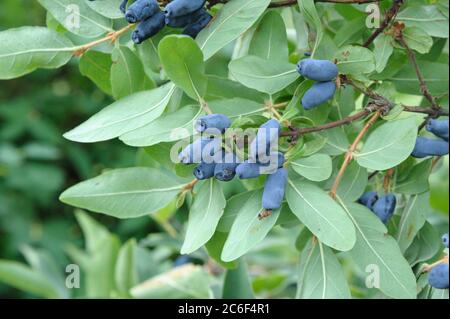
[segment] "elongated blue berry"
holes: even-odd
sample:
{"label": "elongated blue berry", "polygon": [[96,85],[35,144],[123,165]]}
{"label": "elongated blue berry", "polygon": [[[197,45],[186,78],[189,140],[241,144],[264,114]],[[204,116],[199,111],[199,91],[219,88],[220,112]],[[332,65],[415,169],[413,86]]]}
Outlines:
{"label": "elongated blue berry", "polygon": [[372,191],[370,192],[365,192],[358,200],[359,203],[365,206],[370,209],[372,209],[374,204],[378,200],[378,196],[377,192]]}
{"label": "elongated blue berry", "polygon": [[285,160],[284,154],[280,152],[273,152],[267,157],[258,157],[258,162],[260,165],[260,170],[261,174],[273,174],[279,168],[283,167]]}
{"label": "elongated blue berry", "polygon": [[418,137],[413,151],[411,155],[417,158],[423,158],[429,156],[441,156],[445,155],[449,153],[449,143],[443,140],[439,140],[431,139],[424,137]]}
{"label": "elongated blue berry", "polygon": [[167,17],[178,16],[183,16],[194,12],[198,10],[203,7],[206,1],[204,0],[174,0],[165,6],[165,12]]}
{"label": "elongated blue berry", "polygon": [[246,162],[239,164],[236,169],[236,175],[241,179],[247,179],[256,178],[260,176],[261,172],[261,165],[257,163],[251,163],[247,161]]}
{"label": "elongated blue berry", "polygon": [[235,177],[236,173],[236,169],[239,165],[241,162],[237,156],[235,154],[231,153],[224,153],[224,154],[221,161],[216,164],[214,172],[214,176],[217,180],[224,181],[230,181]]}
{"label": "elongated blue berry", "polygon": [[428,281],[431,286],[437,289],[448,289],[449,287],[449,267],[448,263],[441,263],[432,268],[428,276]]}
{"label": "elongated blue berry", "polygon": [[262,125],[258,130],[256,135],[254,139],[251,143],[249,149],[249,158],[256,160],[261,157],[265,157],[270,155],[276,147],[276,144],[281,133],[281,128],[279,122],[273,119],[271,119]]}
{"label": "elongated blue berry", "polygon": [[216,153],[220,153],[221,149],[221,142],[220,138],[213,138],[203,137],[198,139],[191,144],[186,147],[180,152],[179,157],[181,163],[185,164],[202,163],[200,162],[213,163],[215,160]]}
{"label": "elongated blue berry", "polygon": [[300,61],[297,65],[297,71],[303,76],[311,80],[322,82],[330,81],[338,76],[338,69],[336,65],[332,62],[328,60],[319,60],[308,58]]}
{"label": "elongated blue berry", "polygon": [[212,16],[207,12],[206,12],[201,16],[200,16],[198,20],[197,20],[193,23],[188,25],[183,31],[183,34],[189,36],[195,39],[200,32],[200,31],[204,29],[209,23],[212,19]]}
{"label": "elongated blue berry", "polygon": [[284,197],[288,174],[286,168],[279,168],[275,173],[268,176],[265,183],[262,200],[262,205],[265,210],[276,210],[280,208]]}
{"label": "elongated blue berry", "polygon": [[161,11],[153,16],[141,22],[136,29],[132,34],[132,39],[134,43],[139,44],[155,35],[164,28],[165,24],[165,20],[164,15]]}
{"label": "elongated blue berry", "polygon": [[372,208],[372,211],[379,217],[382,222],[386,224],[392,216],[395,210],[396,204],[396,198],[394,194],[387,194],[385,195],[380,197],[375,203]]}
{"label": "elongated blue berry", "polygon": [[302,99],[302,105],[305,110],[309,110],[319,106],[324,103],[331,99],[334,95],[336,90],[336,83],[329,81],[331,82],[318,82],[312,85],[312,87],[307,90]]}
{"label": "elongated blue berry", "polygon": [[449,140],[449,121],[447,120],[440,120],[432,119],[427,123],[426,128],[428,131],[445,140],[448,142]]}
{"label": "elongated blue berry", "polygon": [[199,180],[210,179],[208,178],[214,177],[214,173],[216,164],[214,163],[201,163],[194,169],[193,173],[195,177]]}
{"label": "elongated blue berry", "polygon": [[169,17],[166,16],[166,25],[170,27],[177,28],[183,28],[197,21],[203,14],[207,13],[206,9],[202,8],[193,13],[181,16],[177,16],[177,17],[173,16]]}
{"label": "elongated blue berry", "polygon": [[195,129],[199,132],[203,132],[208,131],[212,129],[216,129],[222,133],[224,133],[226,129],[230,127],[231,123],[231,122],[228,117],[222,114],[212,114],[204,116],[203,116],[198,119],[195,124]]}
{"label": "elongated blue berry", "polygon": [[126,20],[130,23],[136,23],[147,19],[153,16],[160,11],[159,3],[155,0],[137,0],[130,6],[126,12],[125,16]]}
{"label": "elongated blue berry", "polygon": [[449,234],[447,233],[442,236],[442,241],[445,247],[448,248],[449,248]]}
{"label": "elongated blue berry", "polygon": [[120,11],[124,14],[126,13],[126,9],[128,2],[128,0],[123,0],[120,5],[119,7]]}

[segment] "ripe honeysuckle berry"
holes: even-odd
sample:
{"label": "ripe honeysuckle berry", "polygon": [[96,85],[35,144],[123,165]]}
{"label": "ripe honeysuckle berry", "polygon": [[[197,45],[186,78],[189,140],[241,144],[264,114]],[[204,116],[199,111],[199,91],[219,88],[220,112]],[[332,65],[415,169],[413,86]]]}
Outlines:
{"label": "ripe honeysuckle berry", "polygon": [[307,90],[303,97],[301,102],[304,109],[309,110],[319,106],[324,103],[331,99],[334,95],[336,90],[336,84],[331,81],[327,82],[318,82],[312,85],[312,87]]}
{"label": "ripe honeysuckle berry", "polygon": [[200,163],[196,168],[195,166],[193,173],[195,177],[199,180],[209,179],[210,178],[214,177],[214,173],[216,164],[214,163]]}
{"label": "ripe honeysuckle berry", "polygon": [[370,192],[365,192],[358,200],[359,203],[365,206],[370,209],[372,209],[374,204],[378,200],[378,196],[377,192],[372,191]]}
{"label": "ripe honeysuckle berry", "polygon": [[191,24],[198,20],[203,14],[207,13],[206,9],[205,8],[201,8],[195,12],[186,15],[175,17],[176,16],[168,17],[166,15],[166,25],[170,27],[177,28],[183,28],[190,24]]}
{"label": "ripe honeysuckle berry", "polygon": [[284,154],[280,152],[272,153],[271,156],[266,158],[270,161],[264,163],[251,161],[249,160],[242,163],[236,168],[236,173],[240,179],[245,179],[256,178],[263,174],[271,174],[275,172],[278,168],[282,168],[285,161]]}
{"label": "ripe honeysuckle berry", "polygon": [[160,8],[158,2],[155,0],[137,0],[130,6],[126,12],[125,16],[126,20],[130,23],[136,23],[147,19],[151,17],[160,12]]}
{"label": "ripe honeysuckle berry", "polygon": [[194,143],[190,144],[179,153],[179,159],[181,163],[185,164],[202,163],[200,162],[213,163],[215,160],[216,153],[220,153],[221,149],[221,138],[216,138],[202,137],[197,139]]}
{"label": "ripe honeysuckle berry", "polygon": [[441,263],[433,267],[429,273],[428,277],[428,281],[430,285],[434,288],[439,289],[448,289],[449,287],[449,266],[448,262],[446,263]]}
{"label": "ripe honeysuckle berry", "polygon": [[241,162],[237,156],[235,154],[231,153],[224,153],[224,154],[221,161],[215,165],[214,176],[217,180],[224,181],[230,181],[235,177],[236,173],[236,169]]}
{"label": "ripe honeysuckle berry", "polygon": [[427,131],[428,131],[441,138],[448,142],[449,140],[449,121],[447,120],[440,120],[432,119],[427,123],[426,127]]}
{"label": "ripe honeysuckle berry", "polygon": [[275,146],[281,133],[281,128],[279,123],[277,120],[271,119],[262,125],[258,130],[256,135],[254,139],[251,143],[249,149],[249,159],[256,160],[260,157],[268,156],[272,153]]}
{"label": "ripe honeysuckle berry", "polygon": [[191,258],[189,256],[185,255],[180,255],[182,256],[177,257],[175,261],[174,260],[173,268],[182,266],[191,262]]}
{"label": "ripe honeysuckle berry", "polygon": [[418,137],[416,140],[415,146],[411,155],[417,158],[423,158],[429,156],[441,156],[445,155],[449,153],[449,143],[443,140],[432,139],[424,137]]}
{"label": "ripe honeysuckle berry", "polygon": [[207,0],[174,0],[167,4],[165,8],[165,13],[167,17],[178,16],[182,16],[193,13],[203,7],[206,1]]}
{"label": "ripe honeysuckle berry", "polygon": [[386,224],[392,216],[395,210],[396,204],[396,198],[394,194],[387,194],[385,195],[380,197],[375,203],[372,208],[372,210],[380,219],[384,224]]}
{"label": "ripe honeysuckle berry", "polygon": [[126,9],[128,2],[128,0],[123,0],[119,7],[120,11],[124,14],[126,13]]}
{"label": "ripe honeysuckle berry", "polygon": [[325,82],[330,81],[337,77],[339,71],[336,65],[332,62],[328,60],[319,60],[308,58],[300,61],[297,65],[297,71],[303,76],[308,79],[317,81],[321,82]]}
{"label": "ripe honeysuckle berry", "polygon": [[163,12],[158,12],[153,16],[141,22],[136,29],[132,32],[132,39],[135,44],[139,44],[152,37],[164,28],[165,24],[165,21]]}
{"label": "ripe honeysuckle berry", "polygon": [[194,23],[190,24],[183,30],[183,34],[192,37],[192,38],[196,38],[199,33],[207,26],[212,19],[212,16],[207,12],[206,12],[197,19]]}
{"label": "ripe honeysuckle berry", "polygon": [[226,129],[230,127],[231,123],[231,122],[228,117],[222,114],[212,114],[204,116],[203,116],[198,119],[195,124],[195,129],[199,132],[205,132],[211,129],[215,129],[221,131],[219,132],[224,133]]}
{"label": "ripe honeysuckle berry", "polygon": [[264,188],[262,199],[262,205],[263,209],[268,210],[276,210],[280,208],[284,197],[288,174],[286,168],[279,168],[274,174],[268,175]]}
{"label": "ripe honeysuckle berry", "polygon": [[448,248],[449,246],[449,234],[447,233],[442,236],[442,241],[445,247]]}
{"label": "ripe honeysuckle berry", "polygon": [[245,161],[245,162],[238,165],[236,169],[236,175],[237,175],[239,179],[247,179],[256,178],[260,176],[261,172],[261,168],[260,164],[256,163],[251,163],[247,161]]}

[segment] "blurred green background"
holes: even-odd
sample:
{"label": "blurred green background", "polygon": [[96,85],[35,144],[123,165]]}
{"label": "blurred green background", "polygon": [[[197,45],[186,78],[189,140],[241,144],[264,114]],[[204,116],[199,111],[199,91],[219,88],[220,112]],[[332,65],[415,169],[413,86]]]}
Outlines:
{"label": "blurred green background", "polygon": [[[26,263],[22,252],[32,246],[44,256],[50,256],[61,275],[69,261],[67,251],[74,247],[83,248],[83,235],[74,214],[74,209],[59,202],[57,197],[65,188],[82,180],[96,176],[104,169],[133,166],[138,160],[142,160],[142,154],[118,141],[90,144],[78,144],[63,139],[62,134],[82,122],[113,101],[79,73],[76,58],[69,65],[57,70],[40,70],[22,78],[9,81],[0,81],[0,258]],[[293,297],[295,289],[295,266],[299,257],[294,244],[299,229],[283,229],[277,228],[248,259],[253,280],[253,286],[259,297]],[[146,274],[147,278],[170,268],[176,257],[180,242],[165,234],[165,228],[148,217],[122,221],[102,215],[90,214],[97,221],[118,237],[122,243],[133,237],[141,241],[140,246],[151,247],[153,268]],[[45,12],[36,0],[1,0],[0,5],[0,30],[28,25],[45,25]],[[432,175],[432,205],[440,214],[435,215],[436,224],[448,219],[448,157]],[[0,283],[0,298],[24,298],[33,296]],[[207,263],[207,257],[203,254],[193,257],[197,263]],[[186,218],[187,212],[182,212],[176,216],[181,221]],[[84,296],[84,292],[76,292],[75,296]],[[353,294],[358,294],[357,288],[353,287]]]}

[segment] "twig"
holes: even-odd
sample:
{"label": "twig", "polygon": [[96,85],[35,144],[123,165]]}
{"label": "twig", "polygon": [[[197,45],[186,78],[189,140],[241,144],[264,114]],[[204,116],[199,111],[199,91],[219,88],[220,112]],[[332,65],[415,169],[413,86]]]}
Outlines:
{"label": "twig", "polygon": [[390,188],[392,177],[395,171],[395,168],[391,168],[387,170],[384,177],[383,186],[385,193],[389,193],[390,189]]}
{"label": "twig", "polygon": [[[376,2],[381,0],[315,0],[315,2],[329,3],[342,4],[358,4],[371,3]],[[297,5],[298,1],[299,0],[282,0],[280,1],[276,1],[272,2],[269,6],[269,8],[276,8]],[[231,0],[209,0],[208,3],[208,8],[210,8],[217,4],[222,3],[226,3],[230,1]]]}
{"label": "twig", "polygon": [[449,112],[446,110],[441,108],[437,110],[436,110],[429,108],[425,108],[410,106],[403,106],[404,111],[409,112],[416,113],[420,113],[429,115],[435,118],[437,117],[444,116],[449,116]]}
{"label": "twig", "polygon": [[380,25],[380,27],[375,30],[368,39],[364,42],[363,47],[368,47],[391,23],[398,13],[401,7],[404,3],[404,0],[394,0],[394,2],[392,6],[385,14],[385,15],[384,19]]}
{"label": "twig", "polygon": [[370,119],[361,130],[358,135],[350,146],[345,156],[344,161],[332,186],[330,192],[330,196],[334,199],[336,198],[337,190],[339,186],[346,169],[350,163],[353,158],[353,154],[362,138],[381,115],[381,111],[377,111]]}

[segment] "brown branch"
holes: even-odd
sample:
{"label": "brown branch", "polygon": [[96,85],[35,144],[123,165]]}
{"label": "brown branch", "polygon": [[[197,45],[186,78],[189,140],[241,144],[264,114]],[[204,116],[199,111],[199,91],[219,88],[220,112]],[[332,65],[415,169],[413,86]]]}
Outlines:
{"label": "brown branch", "polygon": [[403,106],[404,111],[414,113],[418,113],[430,115],[431,117],[436,118],[442,116],[449,116],[449,112],[446,110],[441,108],[438,110],[437,110],[430,108],[425,108],[409,106]]}
{"label": "brown branch", "polygon": [[[313,0],[316,2],[328,3],[341,4],[357,4],[372,3],[380,1],[381,0]],[[298,0],[279,0],[281,1],[276,1],[271,3],[268,8],[276,8],[296,5],[298,2]],[[222,3],[226,3],[230,1],[228,0],[209,0],[208,3],[208,8],[210,8],[217,4]]]}
{"label": "brown branch", "polygon": [[385,15],[384,19],[380,25],[380,27],[375,30],[368,39],[364,42],[363,47],[368,47],[380,34],[385,31],[397,15],[401,7],[404,3],[404,0],[394,0],[394,2],[392,6],[385,14]]}
{"label": "brown branch", "polygon": [[348,166],[353,158],[353,154],[362,138],[381,115],[381,111],[377,111],[370,119],[365,125],[353,142],[350,146],[345,156],[344,161],[332,186],[330,192],[330,196],[334,199],[336,198],[337,190],[339,186],[345,172]]}

